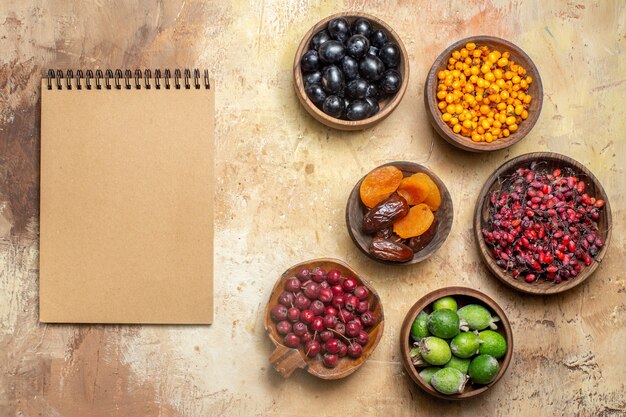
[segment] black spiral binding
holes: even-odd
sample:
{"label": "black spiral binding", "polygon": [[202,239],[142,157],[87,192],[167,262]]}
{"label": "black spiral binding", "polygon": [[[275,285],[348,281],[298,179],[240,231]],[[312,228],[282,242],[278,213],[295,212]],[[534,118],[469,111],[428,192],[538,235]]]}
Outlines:
{"label": "black spiral binding", "polygon": [[[209,71],[205,69],[202,75],[199,69],[180,69],[176,68],[173,77],[170,69],[165,69],[163,73],[159,68],[154,71],[154,79],[150,69],[141,70],[136,68],[134,72],[129,69],[124,70],[118,69],[113,70],[109,69],[103,71],[99,69],[95,71],[78,69],[75,74],[71,69],[66,71],[49,69],[47,76],[47,89],[52,90],[55,84],[58,90],[63,89],[63,81],[65,77],[65,89],[71,90],[73,87],[72,80],[76,80],[75,88],[79,90],[86,89],[91,90],[95,85],[95,89],[99,90],[103,89],[103,83],[105,89],[132,89],[133,85],[135,89],[151,89],[153,80],[155,89],[171,89],[171,80],[175,89],[193,89],[201,89],[203,85],[205,89],[210,89]],[[204,82],[200,83],[202,77]]]}

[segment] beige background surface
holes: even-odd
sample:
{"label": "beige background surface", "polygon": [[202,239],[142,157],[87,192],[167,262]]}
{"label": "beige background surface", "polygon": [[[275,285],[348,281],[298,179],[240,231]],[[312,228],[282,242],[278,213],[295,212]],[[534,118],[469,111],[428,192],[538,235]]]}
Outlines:
{"label": "beige background surface", "polygon": [[[622,1],[372,1],[336,2],[272,0],[258,1],[68,1],[4,0],[0,6],[0,388],[0,416],[251,416],[260,415],[511,416],[616,416],[625,414],[626,277],[624,270],[626,189],[623,165],[626,124],[626,4]],[[48,68],[117,67],[208,66],[216,80],[217,211],[216,216],[215,324],[209,327],[39,325],[37,320],[38,248],[39,81]],[[606,259],[593,277],[572,292],[549,298],[525,296],[507,289],[488,274],[478,258],[470,227],[475,195],[490,172],[510,157],[534,150],[560,151],[590,166],[604,184],[614,210],[614,234]],[[285,381],[268,367],[267,358],[272,348],[262,329],[262,309],[276,277],[292,263],[319,256],[341,257],[375,285],[383,300],[388,325],[374,356],[356,374],[342,381],[322,382],[302,372]],[[529,136],[511,149],[484,156],[458,152],[436,137],[426,122],[421,93],[428,68],[439,52],[453,41],[471,34],[489,34],[504,37],[523,47],[539,67],[546,92],[542,117]],[[408,92],[396,112],[377,127],[363,132],[341,133],[322,127],[299,106],[291,85],[291,62],[301,35],[316,21],[339,10],[363,10],[383,18],[397,30],[410,53],[411,75]],[[494,297],[509,314],[515,334],[515,354],[508,373],[491,393],[463,403],[440,403],[424,395],[406,376],[399,361],[398,331],[405,312],[425,292],[451,284],[469,285]],[[400,159],[422,163],[437,172],[453,194],[456,218],[449,238],[436,255],[417,266],[393,268],[372,263],[352,245],[344,225],[344,204],[350,190],[361,175],[379,164]]]}

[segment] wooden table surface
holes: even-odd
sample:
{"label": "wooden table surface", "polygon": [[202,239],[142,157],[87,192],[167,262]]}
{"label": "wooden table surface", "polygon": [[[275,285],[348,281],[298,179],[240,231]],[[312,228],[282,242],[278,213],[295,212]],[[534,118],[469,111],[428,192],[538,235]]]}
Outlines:
{"label": "wooden table surface", "polygon": [[[345,1],[270,0],[260,1],[136,1],[4,0],[0,6],[0,387],[0,416],[228,416],[305,415],[614,416],[626,414],[625,383],[626,368],[625,181],[623,160],[626,150],[626,3],[621,0],[573,1]],[[38,247],[39,83],[48,68],[155,68],[207,66],[216,79],[217,211],[216,215],[215,322],[211,327],[42,325],[38,323]],[[613,207],[614,229],[609,253],[595,275],[574,290],[552,297],[527,296],[508,289],[491,276],[479,260],[470,225],[476,196],[486,176],[507,159],[531,151],[560,151],[588,165],[604,185]],[[292,264],[314,257],[340,257],[371,281],[382,297],[386,316],[385,334],[373,356],[358,372],[342,381],[323,382],[301,371],[285,381],[267,364],[272,347],[262,328],[263,308],[276,278]],[[541,119],[527,138],[510,149],[490,154],[469,154],[450,147],[429,128],[421,93],[427,71],[439,52],[453,41],[477,33],[503,37],[521,46],[539,67],[546,93]],[[387,21],[401,36],[410,54],[410,85],[398,109],[386,121],[364,132],[344,133],[322,127],[301,108],[292,88],[291,64],[300,38],[317,20],[341,10],[369,12]],[[515,336],[515,353],[508,373],[489,393],[461,403],[439,402],[420,391],[405,374],[399,359],[399,327],[406,311],[425,292],[453,284],[475,287],[493,297],[507,311]],[[383,266],[368,259],[351,243],[344,222],[344,205],[354,183],[371,168],[394,159],[423,163],[439,175],[452,193],[456,213],[451,234],[440,250],[427,261],[408,267]]]}

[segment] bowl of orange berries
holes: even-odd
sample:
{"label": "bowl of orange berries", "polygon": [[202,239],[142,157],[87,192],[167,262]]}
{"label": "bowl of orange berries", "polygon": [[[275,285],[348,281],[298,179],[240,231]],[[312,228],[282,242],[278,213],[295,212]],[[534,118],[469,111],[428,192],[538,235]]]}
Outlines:
{"label": "bowl of orange berries", "polygon": [[540,115],[543,99],[543,88],[537,68],[530,58],[521,48],[506,40],[489,36],[476,36],[456,41],[440,54],[429,71],[425,85],[424,97],[428,115],[434,129],[449,143],[464,150],[476,152],[494,151],[509,147],[524,138],[534,126]]}

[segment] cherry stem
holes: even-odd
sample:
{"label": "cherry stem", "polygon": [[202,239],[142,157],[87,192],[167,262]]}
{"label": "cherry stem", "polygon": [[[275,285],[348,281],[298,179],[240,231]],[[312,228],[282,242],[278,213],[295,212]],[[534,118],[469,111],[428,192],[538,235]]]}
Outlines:
{"label": "cherry stem", "polygon": [[332,328],[328,328],[326,329],[334,333],[335,333],[343,338],[352,346],[352,343],[350,339],[333,329]]}

